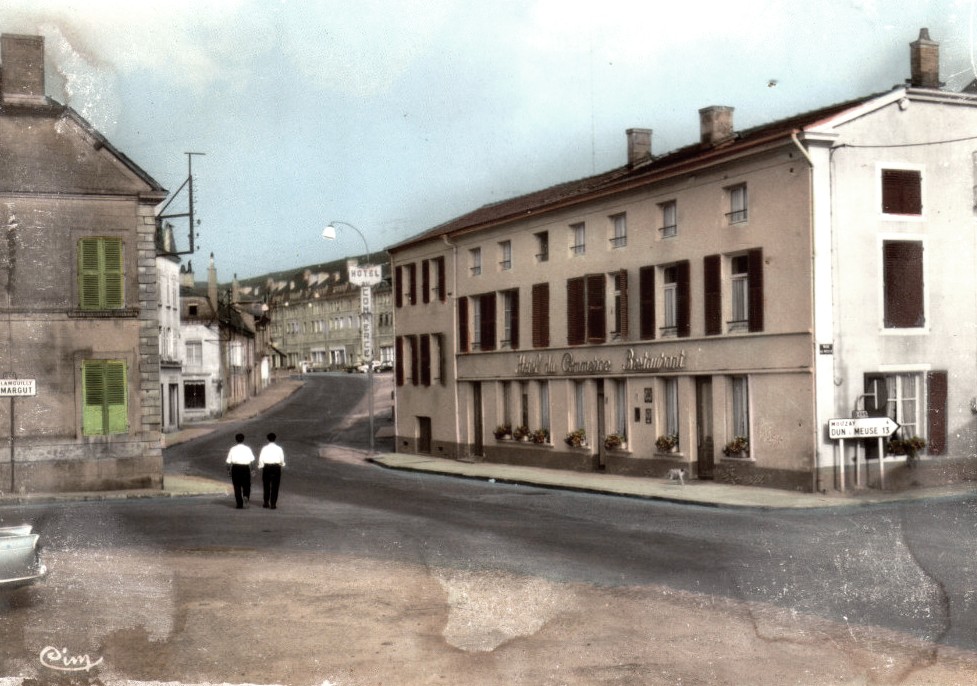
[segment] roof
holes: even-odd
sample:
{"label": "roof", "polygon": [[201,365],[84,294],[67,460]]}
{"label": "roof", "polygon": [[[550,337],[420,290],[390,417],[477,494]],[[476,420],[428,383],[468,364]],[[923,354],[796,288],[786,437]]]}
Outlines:
{"label": "roof", "polygon": [[865,105],[885,93],[876,94],[835,104],[736,132],[730,138],[715,144],[697,143],[683,147],[641,163],[619,167],[603,173],[549,187],[541,190],[483,206],[387,248],[388,252],[394,252],[429,239],[471,231],[541,213],[586,200],[601,194],[625,190],[634,185],[641,185],[706,164],[716,164],[755,148],[790,136],[821,124],[843,112]]}

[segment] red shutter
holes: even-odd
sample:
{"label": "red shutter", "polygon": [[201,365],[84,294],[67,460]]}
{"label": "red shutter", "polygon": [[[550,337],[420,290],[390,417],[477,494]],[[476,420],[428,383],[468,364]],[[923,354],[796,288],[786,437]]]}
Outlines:
{"label": "red shutter", "polygon": [[430,260],[422,260],[422,302],[426,304],[430,302]]}
{"label": "red shutter", "polygon": [[628,272],[625,268],[615,274],[615,287],[618,293],[617,314],[618,334],[622,340],[627,340],[629,336],[629,309],[628,286]]}
{"label": "red shutter", "polygon": [[437,284],[439,300],[443,303],[446,299],[446,285],[445,258],[442,256],[435,258],[438,269],[437,280]]}
{"label": "red shutter", "polygon": [[469,322],[469,302],[467,297],[458,297],[458,349],[459,353],[466,353],[470,352]]}
{"label": "red shutter", "polygon": [[947,444],[947,406],[948,376],[946,371],[936,371],[927,373],[927,408],[928,430],[928,455],[941,455],[946,454]]}
{"label": "red shutter", "polygon": [[519,302],[519,289],[514,289],[510,291],[511,295],[510,347],[514,350],[519,348],[520,331]]}
{"label": "red shutter", "polygon": [[602,274],[592,274],[586,276],[586,289],[587,343],[604,343],[607,337],[606,312],[606,277]]}
{"label": "red shutter", "polygon": [[407,266],[409,274],[409,281],[408,304],[413,305],[417,303],[416,291],[417,289],[416,268],[416,264],[412,263]]}
{"label": "red shutter", "polygon": [[922,213],[921,200],[921,176],[919,171],[913,170],[882,170],[882,211],[887,214],[918,215]]}
{"label": "red shutter", "polygon": [[420,347],[418,337],[417,335],[409,336],[411,351],[411,381],[412,385],[417,386],[420,380],[420,372],[421,368],[420,361]]}
{"label": "red shutter", "polygon": [[496,293],[483,294],[479,299],[479,305],[481,309],[481,350],[486,351],[492,351],[496,349]]}
{"label": "red shutter", "polygon": [[395,272],[395,306],[400,309],[403,305],[403,266],[397,265]]}
{"label": "red shutter", "polygon": [[540,283],[532,285],[532,346],[538,348],[549,346],[549,283]]}
{"label": "red shutter", "polygon": [[917,241],[887,241],[883,243],[884,315],[884,324],[886,328],[914,328],[923,326],[925,322],[923,306],[923,250],[922,243]]}
{"label": "red shutter", "polygon": [[689,337],[691,333],[691,305],[690,282],[690,264],[687,260],[675,264],[676,278],[676,319],[677,337]]}
{"label": "red shutter", "polygon": [[567,280],[567,345],[580,345],[586,342],[586,298],[585,281],[583,277],[578,277]]}
{"label": "red shutter", "polygon": [[430,335],[425,334],[420,337],[420,377],[421,383],[425,386],[431,386],[431,342]]}
{"label": "red shutter", "polygon": [[753,332],[762,332],[764,328],[764,296],[763,273],[763,258],[762,249],[755,249],[748,252],[748,331]]}
{"label": "red shutter", "polygon": [[655,312],[655,267],[651,266],[640,267],[639,274],[639,335],[642,340],[654,340],[656,331]]}
{"label": "red shutter", "polygon": [[721,255],[710,255],[705,257],[703,265],[704,269],[704,322],[706,335],[718,335],[722,333],[722,292],[721,269]]}
{"label": "red shutter", "polygon": [[396,386],[404,386],[404,341],[402,336],[397,336],[395,339],[396,350],[395,351],[395,368]]}

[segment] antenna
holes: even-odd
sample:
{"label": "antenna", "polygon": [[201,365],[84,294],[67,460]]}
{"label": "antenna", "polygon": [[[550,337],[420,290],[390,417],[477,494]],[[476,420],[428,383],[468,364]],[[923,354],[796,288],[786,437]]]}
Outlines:
{"label": "antenna", "polygon": [[[192,163],[193,156],[203,156],[207,153],[199,152],[186,152],[188,165],[188,174],[186,179],[166,203],[158,216],[159,219],[178,218],[186,217],[189,221],[188,239],[189,245],[188,250],[161,253],[165,255],[178,255],[193,254],[195,250],[195,241],[196,227],[199,221],[194,219],[194,205]],[[188,192],[188,211],[183,213],[165,214],[166,210],[185,188]]]}

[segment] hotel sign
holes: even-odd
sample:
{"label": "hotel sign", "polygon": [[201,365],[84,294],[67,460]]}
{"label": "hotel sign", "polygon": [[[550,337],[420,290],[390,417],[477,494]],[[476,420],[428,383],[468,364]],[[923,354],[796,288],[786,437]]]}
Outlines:
{"label": "hotel sign", "polygon": [[36,395],[36,379],[0,379],[0,397],[24,397]]}
{"label": "hotel sign", "polygon": [[665,371],[674,371],[686,369],[687,359],[685,350],[671,355],[664,353],[655,355],[648,353],[636,354],[633,349],[629,349],[624,360],[616,364],[612,359],[599,357],[577,358],[572,352],[567,352],[558,357],[543,354],[529,355],[519,355],[516,366],[516,373],[525,376],[541,376],[563,374],[579,375],[594,374],[605,374],[618,372],[631,373],[653,373]]}

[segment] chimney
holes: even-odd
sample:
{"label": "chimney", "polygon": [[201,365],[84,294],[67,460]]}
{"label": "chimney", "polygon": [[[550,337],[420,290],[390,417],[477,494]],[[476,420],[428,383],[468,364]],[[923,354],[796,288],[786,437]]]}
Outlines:
{"label": "chimney", "polygon": [[217,275],[213,253],[211,253],[208,269],[208,299],[214,312],[218,312],[218,292]]}
{"label": "chimney", "polygon": [[922,28],[916,41],[910,44],[911,72],[910,86],[917,88],[928,88],[937,89],[941,86],[939,76],[939,43],[931,40],[927,28]]}
{"label": "chimney", "polygon": [[180,269],[181,275],[181,286],[191,288],[194,286],[194,274],[191,260],[188,260],[187,264],[185,267],[181,265]]}
{"label": "chimney", "polygon": [[44,84],[44,37],[34,36],[3,34],[0,38],[0,97],[3,105],[45,104],[46,100]]}
{"label": "chimney", "polygon": [[626,130],[627,140],[627,160],[628,166],[633,168],[634,166],[651,158],[651,145],[652,129],[632,128]]}
{"label": "chimney", "polygon": [[714,145],[731,138],[734,134],[732,117],[734,108],[722,106],[710,106],[699,110],[700,120],[700,143]]}

